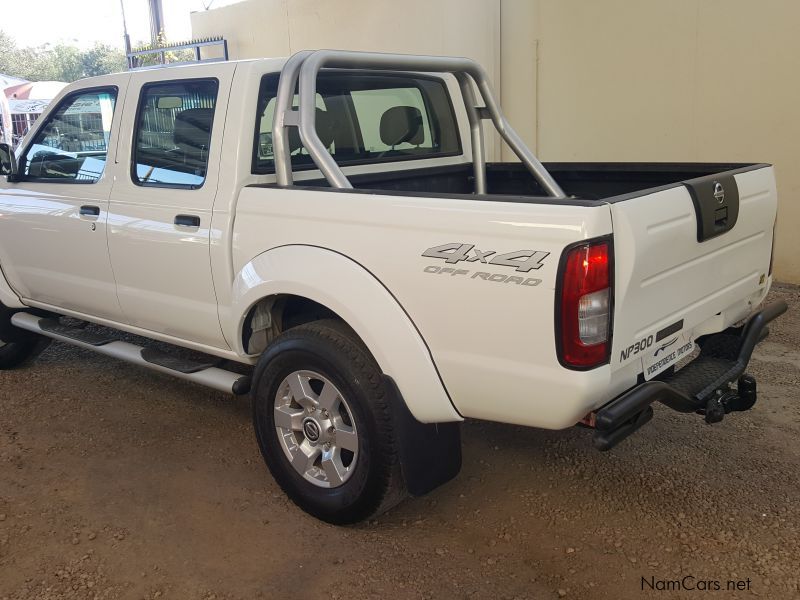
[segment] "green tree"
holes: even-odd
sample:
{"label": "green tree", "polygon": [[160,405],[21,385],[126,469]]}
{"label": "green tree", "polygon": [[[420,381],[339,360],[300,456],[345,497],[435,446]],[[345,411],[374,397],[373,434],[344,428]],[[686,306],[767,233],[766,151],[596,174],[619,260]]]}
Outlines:
{"label": "green tree", "polygon": [[101,44],[97,44],[83,54],[82,61],[85,76],[94,76],[123,71],[127,69],[126,58],[123,52],[115,48]]}
{"label": "green tree", "polygon": [[70,82],[83,77],[82,52],[77,47],[60,44],[52,46],[45,45],[38,48],[34,48],[31,74],[36,77],[25,76],[26,79],[47,80],[53,80]]}
{"label": "green tree", "polygon": [[0,73],[4,73],[9,75],[16,76],[20,71],[21,67],[18,54],[18,49],[14,40],[11,36],[0,30]]}
{"label": "green tree", "polygon": [[126,69],[126,58],[121,50],[102,44],[96,44],[88,50],[83,50],[75,46],[61,43],[54,45],[46,44],[41,46],[21,48],[10,35],[0,30],[0,72],[13,76],[35,81],[52,80],[70,82],[83,77],[101,75]]}

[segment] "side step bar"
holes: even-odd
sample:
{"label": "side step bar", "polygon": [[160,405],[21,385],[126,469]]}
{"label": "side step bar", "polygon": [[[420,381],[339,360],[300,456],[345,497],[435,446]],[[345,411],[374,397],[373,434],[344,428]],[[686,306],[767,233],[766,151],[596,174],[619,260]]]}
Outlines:
{"label": "side step bar", "polygon": [[57,320],[40,317],[29,313],[17,312],[10,319],[14,326],[63,342],[186,380],[223,392],[238,395],[248,394],[250,387],[250,377],[215,367],[208,363],[200,363],[166,355],[154,349],[142,347],[126,342],[62,325]]}

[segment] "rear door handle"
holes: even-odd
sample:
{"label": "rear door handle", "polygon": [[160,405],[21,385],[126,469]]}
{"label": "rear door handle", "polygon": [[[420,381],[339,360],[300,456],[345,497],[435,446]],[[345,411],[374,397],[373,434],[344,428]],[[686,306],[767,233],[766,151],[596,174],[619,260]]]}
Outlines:
{"label": "rear door handle", "polygon": [[100,213],[100,208],[97,206],[85,205],[80,207],[80,215],[83,216],[95,217],[99,217]]}
{"label": "rear door handle", "polygon": [[174,220],[174,224],[177,226],[190,227],[199,227],[201,221],[199,216],[191,215],[177,215]]}

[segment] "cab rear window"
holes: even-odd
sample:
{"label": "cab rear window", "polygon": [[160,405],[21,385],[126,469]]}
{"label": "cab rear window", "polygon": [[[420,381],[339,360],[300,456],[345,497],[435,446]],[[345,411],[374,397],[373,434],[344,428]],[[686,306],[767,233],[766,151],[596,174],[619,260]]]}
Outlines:
{"label": "cab rear window", "polygon": [[[324,72],[318,78],[316,104],[316,129],[322,142],[340,165],[347,165],[460,155],[461,147],[454,111],[444,82],[436,78]],[[262,78],[259,92],[252,172],[258,174],[275,172],[272,130],[278,74],[270,74]],[[314,168],[312,158],[302,145],[296,127],[289,128],[289,145],[294,169]],[[297,95],[293,103],[297,107]]]}

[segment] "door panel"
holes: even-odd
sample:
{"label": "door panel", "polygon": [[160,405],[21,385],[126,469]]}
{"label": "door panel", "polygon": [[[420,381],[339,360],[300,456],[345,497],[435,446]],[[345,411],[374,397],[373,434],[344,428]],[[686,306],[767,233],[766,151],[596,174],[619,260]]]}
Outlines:
{"label": "door panel", "polygon": [[108,207],[113,175],[106,159],[109,147],[113,147],[119,124],[119,105],[114,101],[124,95],[127,78],[108,79],[115,85],[67,94],[44,119],[21,154],[20,169],[22,181],[11,183],[0,179],[0,263],[11,285],[23,298],[112,320],[121,318],[107,244]]}
{"label": "door panel", "polygon": [[117,292],[126,322],[133,326],[156,331],[194,342],[221,348],[228,348],[221,332],[210,262],[211,216],[218,185],[218,174],[227,99],[235,66],[230,63],[192,67],[192,79],[175,80],[175,71],[134,73],[128,92],[123,128],[133,133],[132,138],[120,145],[119,161],[126,171],[115,183],[111,194],[109,222],[109,250],[117,284]]}
{"label": "door panel", "polygon": [[[120,312],[106,241],[109,188],[93,188],[79,195],[73,192],[84,191],[85,186],[39,184],[25,184],[25,190],[1,184],[0,205],[4,217],[0,222],[0,234],[3,240],[0,260],[10,284],[24,298],[109,319],[118,319]],[[90,205],[98,208],[98,217],[80,216],[80,206]]]}

